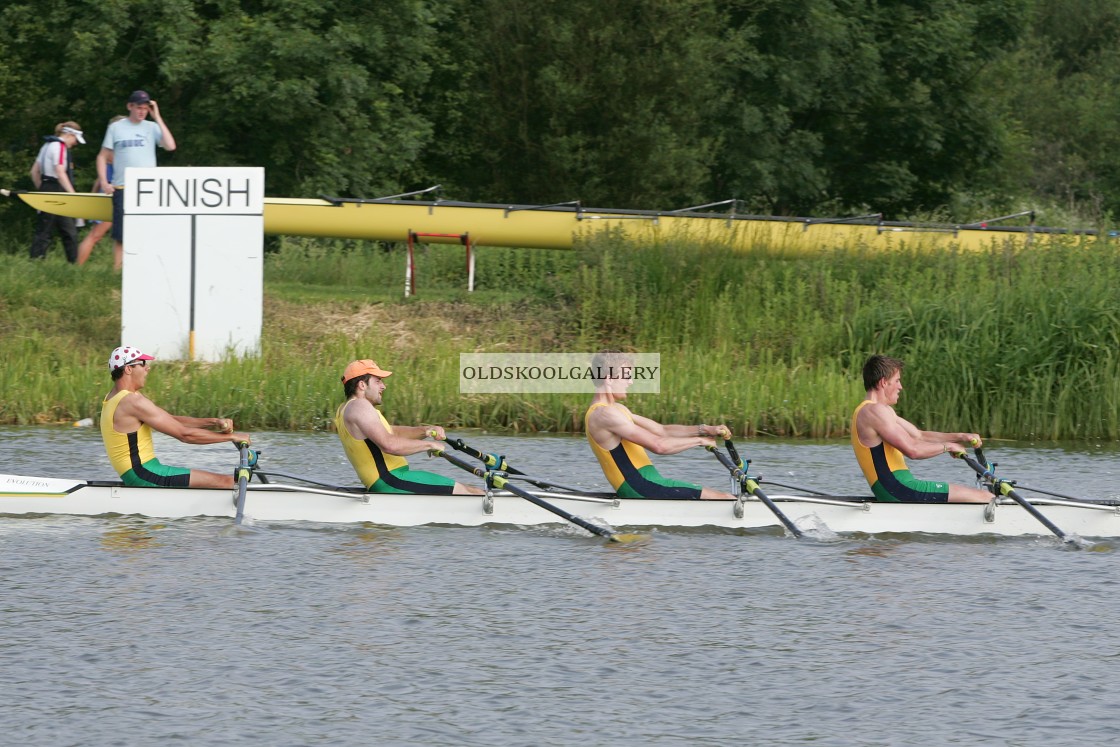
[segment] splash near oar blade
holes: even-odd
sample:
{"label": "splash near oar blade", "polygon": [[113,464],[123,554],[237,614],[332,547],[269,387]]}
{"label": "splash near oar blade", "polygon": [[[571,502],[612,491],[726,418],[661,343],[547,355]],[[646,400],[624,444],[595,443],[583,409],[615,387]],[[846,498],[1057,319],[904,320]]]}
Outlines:
{"label": "splash near oar blade", "polygon": [[803,533],[761,489],[757,481],[747,475],[744,470],[744,465],[730,439],[725,440],[734,462],[712,445],[707,447],[740,484],[744,490],[758,498],[797,539],[803,537]]}
{"label": "splash near oar blade", "polygon": [[488,484],[496,488],[506,490],[592,533],[605,538],[614,543],[630,543],[650,538],[646,535],[616,533],[605,527],[600,526],[567,511],[513,484],[505,477],[497,472],[473,466],[449,454],[444,450],[439,450],[438,454],[454,465],[486,480]]}
{"label": "splash near oar blade", "polygon": [[520,487],[513,484],[503,477],[491,472],[488,479],[495,488],[506,490],[545,509],[590,532],[606,539],[613,543],[626,544],[649,539],[648,535],[618,533],[570,513],[553,504],[538,497]]}
{"label": "splash near oar blade", "polygon": [[1009,497],[1036,519],[1052,533],[1067,543],[1077,544],[1075,540],[1071,539],[1032,504],[1014,490],[1011,481],[995,477],[992,467],[986,460],[982,451],[979,446],[974,446],[975,460],[962,452],[953,454],[966,462],[977,474],[981,479],[988,480],[995,489],[1001,495]]}

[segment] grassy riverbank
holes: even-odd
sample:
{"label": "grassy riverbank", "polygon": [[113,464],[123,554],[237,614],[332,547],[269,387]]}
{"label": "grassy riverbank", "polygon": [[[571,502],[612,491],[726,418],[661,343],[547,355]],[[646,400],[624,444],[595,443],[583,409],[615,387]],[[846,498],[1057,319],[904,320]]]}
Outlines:
{"label": "grassy riverbank", "polygon": [[[847,248],[808,257],[764,250],[742,255],[719,247],[625,245],[607,238],[574,252],[482,248],[478,253],[476,293],[466,294],[462,248],[429,246],[418,258],[418,297],[403,299],[403,253],[368,244],[285,239],[266,259],[263,356],[211,365],[160,362],[145,391],[173,413],[234,416],[240,428],[326,429],[342,393],[337,378],[349,359],[370,356],[392,371],[384,407],[391,420],[522,431],[581,429],[584,395],[459,395],[458,353],[591,351],[607,346],[662,354],[661,395],[634,395],[634,409],[667,422],[731,422],[739,435],[832,436],[845,434],[851,410],[863,394],[858,371],[870,352],[886,352],[908,360],[900,412],[924,427],[962,427],[1000,438],[1120,438],[1120,249],[1055,244],[1047,248],[965,254],[910,247],[888,255]],[[112,271],[103,247],[83,269],[64,264],[56,247],[46,262],[31,263],[20,245],[0,254],[0,424],[62,423],[96,415],[109,382],[104,360],[120,338],[120,277]]]}

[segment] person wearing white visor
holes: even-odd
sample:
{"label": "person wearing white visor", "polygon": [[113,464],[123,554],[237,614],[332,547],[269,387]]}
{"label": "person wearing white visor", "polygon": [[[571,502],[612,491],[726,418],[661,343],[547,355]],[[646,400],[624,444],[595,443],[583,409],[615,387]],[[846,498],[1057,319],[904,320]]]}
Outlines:
{"label": "person wearing white visor", "polygon": [[[84,136],[79,124],[70,120],[56,125],[54,135],[45,137],[44,142],[30,171],[30,177],[36,190],[42,191],[74,193],[73,178],[73,166],[70,150],[78,144],[85,144]],[[39,212],[30,250],[31,259],[44,259],[56,231],[60,237],[69,263],[76,263],[78,255],[77,226],[74,218]]]}

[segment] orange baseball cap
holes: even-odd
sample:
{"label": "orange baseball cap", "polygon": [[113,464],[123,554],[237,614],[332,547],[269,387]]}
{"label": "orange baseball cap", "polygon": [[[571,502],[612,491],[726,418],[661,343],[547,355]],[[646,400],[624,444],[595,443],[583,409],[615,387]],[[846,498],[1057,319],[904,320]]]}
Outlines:
{"label": "orange baseball cap", "polygon": [[363,375],[370,374],[383,378],[389,376],[392,372],[383,370],[373,361],[369,359],[363,359],[351,362],[346,368],[341,379],[344,384],[352,379]]}

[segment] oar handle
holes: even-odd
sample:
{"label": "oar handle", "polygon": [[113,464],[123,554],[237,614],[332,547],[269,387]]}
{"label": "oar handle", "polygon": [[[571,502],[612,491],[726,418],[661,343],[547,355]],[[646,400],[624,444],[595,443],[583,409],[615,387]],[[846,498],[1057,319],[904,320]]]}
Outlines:
{"label": "oar handle", "polygon": [[988,478],[994,482],[996,478],[986,464],[982,465],[977,460],[963,452],[954,452],[953,456],[962,460],[982,478]]}
{"label": "oar handle", "polygon": [[573,492],[584,492],[579,489],[554,483],[541,479],[531,479],[522,471],[509,465],[504,456],[485,452],[469,446],[460,439],[447,439],[444,441],[455,449],[463,452],[483,462],[489,470],[497,470],[512,475],[523,476],[532,484],[542,489],[556,488]]}
{"label": "oar handle", "polygon": [[474,449],[465,444],[461,438],[451,439],[449,438],[444,441],[456,450],[464,452],[473,457],[481,459],[483,454],[479,451]]}
{"label": "oar handle", "polygon": [[978,462],[990,471],[991,466],[984,454],[979,441],[975,439],[971,439],[970,444],[973,448],[974,453]]}
{"label": "oar handle", "polygon": [[487,470],[481,467],[477,467],[458,458],[448,453],[443,449],[433,449],[428,453],[440,456],[452,464],[480,478],[486,479]]}
{"label": "oar handle", "polygon": [[726,438],[724,441],[725,447],[734,463],[741,469],[745,468],[743,460],[740,457],[734,444],[730,438]]}
{"label": "oar handle", "polygon": [[715,446],[710,445],[705,447],[709,452],[713,453],[719,462],[732,473],[733,477],[740,479],[742,475],[741,468]]}
{"label": "oar handle", "polygon": [[733,480],[739,483],[741,487],[746,488],[747,475],[741,462],[735,463],[731,458],[724,454],[715,445],[705,446],[705,449],[712,453],[723,466],[728,469]]}
{"label": "oar handle", "polygon": [[513,474],[524,474],[523,472],[509,466],[504,457],[493,454],[483,452],[464,443],[462,439],[446,439],[445,442],[450,445],[456,450],[461,451],[481,461],[489,467]]}

